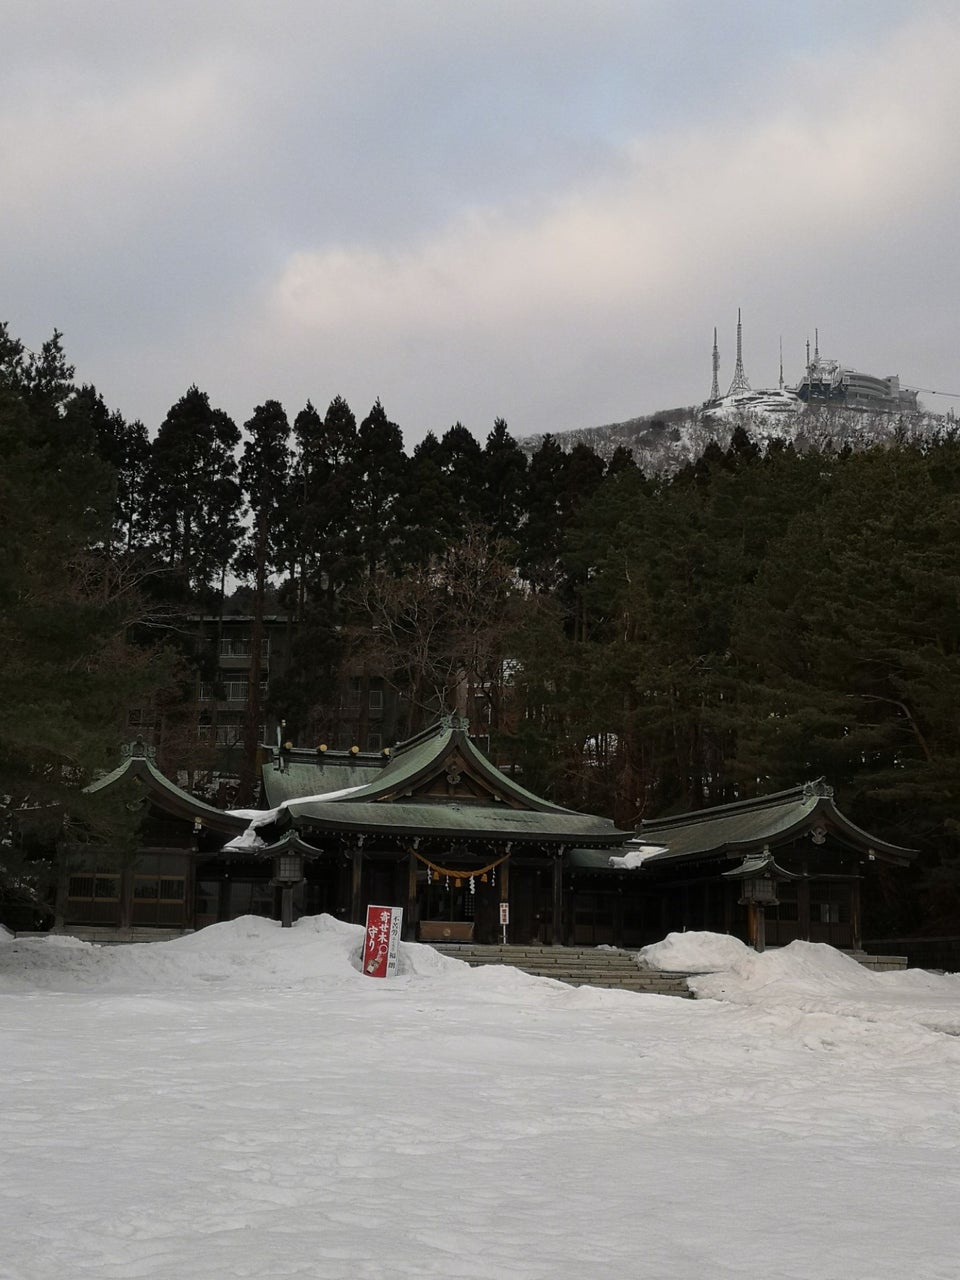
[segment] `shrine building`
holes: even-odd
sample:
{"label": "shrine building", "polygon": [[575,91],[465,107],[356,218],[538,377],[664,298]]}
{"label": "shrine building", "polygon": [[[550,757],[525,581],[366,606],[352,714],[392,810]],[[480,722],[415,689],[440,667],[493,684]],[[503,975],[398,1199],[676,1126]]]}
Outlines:
{"label": "shrine building", "polygon": [[167,936],[253,913],[283,920],[322,913],[361,923],[368,904],[401,906],[407,940],[496,942],[502,938],[505,915],[508,940],[524,944],[639,947],[685,927],[750,936],[750,905],[743,901],[742,868],[776,866],[777,886],[762,908],[768,944],[803,938],[858,950],[862,936],[860,885],[883,864],[908,865],[913,853],[870,836],[843,817],[824,783],[807,784],[776,795],[642,824],[639,832],[620,830],[607,818],[572,811],[535,795],[493,764],[470,738],[465,720],[448,715],[431,728],[384,752],[283,749],[272,752],[262,765],[262,810],[226,811],[195,797],[163,775],[144,752],[131,754],[120,767],[88,787],[91,794],[115,793],[144,809],[140,847],[126,859],[89,845],[64,845],[55,928],[111,936]]}

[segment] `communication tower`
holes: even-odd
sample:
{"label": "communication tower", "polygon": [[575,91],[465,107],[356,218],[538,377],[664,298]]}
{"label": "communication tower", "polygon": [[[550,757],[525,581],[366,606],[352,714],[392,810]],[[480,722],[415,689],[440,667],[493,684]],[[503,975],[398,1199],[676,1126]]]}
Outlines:
{"label": "communication tower", "polygon": [[742,357],[742,330],[740,309],[738,307],[737,338],[737,348],[735,372],[727,394],[729,396],[750,392],[752,389],[746,376],[744,369]]}
{"label": "communication tower", "polygon": [[717,340],[717,329],[715,326],[712,359],[713,375],[709,401],[719,401],[720,395],[718,378],[719,370],[719,354]]}

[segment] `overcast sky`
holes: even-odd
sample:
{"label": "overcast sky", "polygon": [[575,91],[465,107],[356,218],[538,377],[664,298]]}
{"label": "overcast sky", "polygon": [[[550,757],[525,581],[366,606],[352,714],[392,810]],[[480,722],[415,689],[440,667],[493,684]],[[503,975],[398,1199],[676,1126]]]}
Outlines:
{"label": "overcast sky", "polygon": [[[917,0],[806,0],[367,0],[0,0],[0,316],[31,347],[59,328],[80,380],[95,383],[110,406],[156,430],[168,407],[194,382],[241,424],[264,398],[280,398],[292,418],[309,396],[321,410],[340,393],[362,417],[378,396],[411,444],[459,419],[482,439],[500,415],[517,435],[606,423],[706,398],[714,324],[719,327],[722,385],[732,376],[737,306],[743,307],[745,368],[754,386],[775,385],[781,334],[788,381],[801,374],[806,336],[819,326],[821,352],[873,374],[899,373],[906,384],[957,393],[960,195],[960,4]],[[925,397],[931,408],[960,408],[960,400]]]}

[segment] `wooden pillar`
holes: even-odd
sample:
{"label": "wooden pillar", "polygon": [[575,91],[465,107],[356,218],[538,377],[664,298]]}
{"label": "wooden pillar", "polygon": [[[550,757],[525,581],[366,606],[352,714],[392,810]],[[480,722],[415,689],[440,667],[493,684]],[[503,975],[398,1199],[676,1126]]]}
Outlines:
{"label": "wooden pillar", "polygon": [[58,871],[54,911],[55,915],[54,930],[61,930],[64,926],[67,906],[70,872],[70,855],[65,848],[61,847],[58,850]]}
{"label": "wooden pillar", "polygon": [[351,851],[350,855],[351,869],[351,895],[350,918],[353,923],[360,924],[364,923],[362,911],[362,881],[363,851],[361,846]]}
{"label": "wooden pillar", "polygon": [[281,886],[281,927],[286,928],[292,927],[293,921],[293,902],[294,886],[290,883],[283,883]]}
{"label": "wooden pillar", "polygon": [[[499,880],[500,896],[500,902],[510,903],[510,894],[509,890],[510,884],[510,861],[509,857],[495,870]],[[506,930],[506,936],[508,940],[512,938],[515,925],[512,919]],[[504,931],[497,922],[497,938],[498,942],[504,935]]]}
{"label": "wooden pillar", "polygon": [[805,875],[803,879],[797,882],[798,888],[798,931],[800,940],[809,941],[811,930],[810,895],[809,879]]}
{"label": "wooden pillar", "polygon": [[229,870],[223,870],[218,886],[217,909],[217,922],[223,922],[230,919],[230,885]]}
{"label": "wooden pillar", "polygon": [[747,905],[747,945],[757,950],[763,949],[758,946],[758,913],[759,909],[756,903],[750,901]]}
{"label": "wooden pillar", "polygon": [[765,907],[763,903],[758,903],[753,906],[753,910],[755,914],[755,940],[754,945],[757,952],[763,952],[765,949]]}
{"label": "wooden pillar", "polygon": [[187,858],[184,888],[183,926],[188,929],[196,929],[196,884],[197,854],[194,850]]}
{"label": "wooden pillar", "polygon": [[735,915],[735,908],[738,891],[733,885],[725,884],[721,886],[722,901],[723,932],[728,935],[733,935]]}
{"label": "wooden pillar", "polygon": [[861,901],[861,893],[860,878],[852,880],[850,887],[850,914],[852,939],[851,944],[853,949],[857,951],[862,950]]}
{"label": "wooden pillar", "polygon": [[551,944],[555,946],[563,945],[563,856],[561,848],[555,856],[552,869],[553,876],[552,891],[552,919]]}
{"label": "wooden pillar", "polygon": [[416,937],[417,887],[417,865],[418,861],[415,854],[412,850],[408,856],[407,897],[404,920],[403,937],[405,941],[414,941]]}
{"label": "wooden pillar", "polygon": [[132,920],[132,913],[135,861],[130,861],[118,868],[120,891],[119,916],[119,927],[126,930],[131,928]]}

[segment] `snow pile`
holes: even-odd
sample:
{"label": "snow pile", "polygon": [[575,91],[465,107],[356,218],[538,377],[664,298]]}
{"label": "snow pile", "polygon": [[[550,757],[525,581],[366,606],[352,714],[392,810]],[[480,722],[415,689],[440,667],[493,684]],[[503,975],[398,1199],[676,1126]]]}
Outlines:
{"label": "snow pile", "polygon": [[0,1190],[0,1275],[6,1280],[219,1280],[237,1276],[385,1280],[586,1280],[598,1277],[734,1280],[760,1269],[773,1280],[952,1280],[956,1274],[955,1207],[960,1191],[960,1037],[949,1029],[960,1015],[960,980],[915,972],[875,975],[827,948],[799,944],[760,956],[716,934],[676,935],[646,953],[670,967],[716,968],[695,980],[713,998],[696,1001],[569,987],[507,968],[471,969],[426,947],[404,944],[399,977],[373,981],[357,971],[362,929],[325,917],[301,920],[292,930],[251,916],[170,943],[103,948],[58,937],[0,945],[0,1051],[5,1085]]}
{"label": "snow pile", "polygon": [[695,972],[732,969],[746,960],[747,949],[742,942],[730,936],[707,932],[670,933],[660,942],[642,948],[638,954],[641,961],[651,968],[668,971]]}
{"label": "snow pile", "polygon": [[697,996],[737,1004],[850,1017],[876,1022],[880,1009],[891,1023],[912,1024],[939,1033],[960,1036],[960,974],[941,975],[918,970],[878,972],[867,969],[851,957],[827,945],[797,941],[759,954],[732,937],[704,932],[672,933],[663,941],[643,949],[638,956],[652,968],[693,972],[688,984]]}
{"label": "snow pile", "polygon": [[168,942],[103,946],[65,936],[21,939],[5,951],[0,966],[0,989],[15,989],[26,982],[52,991],[98,987],[109,990],[175,987],[183,989],[216,983],[247,988],[325,980],[349,981],[360,978],[358,963],[363,930],[325,916],[303,919],[291,930],[282,930],[278,923],[251,915]]}
{"label": "snow pile", "polygon": [[[283,989],[335,984],[367,986],[370,981],[360,971],[364,928],[323,915],[302,918],[289,929],[260,916],[245,916],[231,922],[213,925],[173,941],[115,946],[94,944],[67,936],[49,935],[11,940],[0,958],[0,993],[32,988],[54,991],[73,991],[97,988],[108,991],[154,990],[174,987],[181,990],[210,988],[214,984],[228,991]],[[513,969],[498,967],[477,970],[426,945],[401,942],[398,977],[387,982],[445,977],[496,992],[543,985],[540,981]]]}

